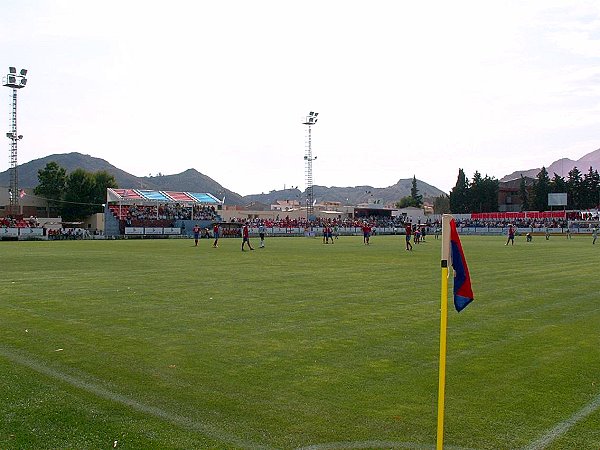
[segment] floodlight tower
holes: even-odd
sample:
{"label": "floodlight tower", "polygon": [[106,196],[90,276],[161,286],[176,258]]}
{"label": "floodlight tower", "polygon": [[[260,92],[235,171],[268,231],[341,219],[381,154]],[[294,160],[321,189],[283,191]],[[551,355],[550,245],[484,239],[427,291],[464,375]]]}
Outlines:
{"label": "floodlight tower", "polygon": [[318,120],[317,117],[319,113],[313,112],[311,111],[308,116],[305,117],[303,124],[307,126],[307,139],[304,159],[305,161],[305,169],[307,192],[307,217],[308,221],[314,213],[314,204],[313,183],[312,162],[318,158],[312,156],[311,139],[311,127],[316,124]]}
{"label": "floodlight tower", "polygon": [[19,200],[20,196],[18,183],[17,160],[17,144],[24,136],[17,134],[17,91],[25,86],[27,82],[26,76],[27,74],[27,69],[21,69],[18,75],[15,67],[9,67],[9,72],[3,80],[3,85],[12,89],[11,121],[11,131],[5,134],[11,140],[9,158],[10,181],[9,190],[9,202],[10,206],[9,213],[19,214]]}

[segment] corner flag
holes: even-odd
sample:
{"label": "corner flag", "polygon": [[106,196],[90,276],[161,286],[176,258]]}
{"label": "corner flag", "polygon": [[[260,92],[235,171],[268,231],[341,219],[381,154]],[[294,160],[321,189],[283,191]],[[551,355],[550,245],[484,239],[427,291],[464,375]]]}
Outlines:
{"label": "corner flag", "polygon": [[450,219],[450,239],[452,266],[454,270],[454,281],[453,285],[454,301],[455,308],[459,312],[472,302],[474,298],[471,286],[471,282],[469,272],[454,218]]}
{"label": "corner flag", "polygon": [[436,450],[443,450],[444,420],[445,394],[446,364],[447,330],[448,302],[448,263],[450,258],[455,274],[453,286],[455,308],[459,312],[467,306],[474,298],[468,269],[457,230],[455,221],[451,215],[444,214],[442,218],[442,236],[441,281],[440,336],[439,379],[438,388],[438,409]]}

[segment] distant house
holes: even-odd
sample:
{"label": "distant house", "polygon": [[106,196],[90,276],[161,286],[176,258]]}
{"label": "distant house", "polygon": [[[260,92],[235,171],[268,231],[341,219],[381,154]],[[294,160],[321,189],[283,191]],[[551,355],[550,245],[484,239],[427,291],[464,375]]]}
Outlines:
{"label": "distant house", "polygon": [[245,205],[243,209],[249,211],[270,211],[271,209],[268,205],[261,202],[255,202],[255,201]]}
{"label": "distant house", "polygon": [[10,201],[13,194],[9,189],[0,189],[0,217],[13,216],[19,216],[28,217],[33,216],[46,218],[50,217],[50,213],[48,201],[44,198],[34,195],[34,189],[28,188],[20,188],[18,195],[18,206],[15,210],[11,210]]}
{"label": "distant house", "polygon": [[392,217],[397,217],[401,218],[404,222],[410,222],[414,224],[421,223],[426,223],[428,218],[426,212],[423,208],[411,207],[407,207],[405,208],[397,209],[392,212]]}
{"label": "distant house", "polygon": [[[520,194],[521,177],[519,177],[511,180],[505,181],[499,183],[498,202],[498,212],[518,212],[522,210],[522,201]],[[525,184],[528,194],[531,190],[535,179],[530,177],[524,176]]]}
{"label": "distant house", "polygon": [[271,210],[276,211],[289,211],[294,210],[300,208],[300,202],[297,200],[277,200],[274,205],[273,203],[271,206]]}

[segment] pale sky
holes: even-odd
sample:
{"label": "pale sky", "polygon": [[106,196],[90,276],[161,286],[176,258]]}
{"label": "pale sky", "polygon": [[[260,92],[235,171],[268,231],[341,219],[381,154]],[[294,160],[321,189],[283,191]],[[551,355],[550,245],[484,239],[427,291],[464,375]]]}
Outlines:
{"label": "pale sky", "polygon": [[[18,160],[20,164],[55,153],[78,152],[101,158],[135,175],[175,174],[192,167],[243,196],[291,186],[306,187],[304,162],[306,130],[301,121],[311,111],[319,112],[319,123],[312,129],[313,177],[314,185],[386,187],[412,175],[447,192],[455,185],[459,167],[471,178],[475,171],[499,178],[516,170],[540,167],[564,156],[575,160],[600,147],[600,1],[379,1],[329,0],[309,1],[261,0],[203,1],[105,0],[98,2],[75,0],[3,0],[0,18],[1,75],[6,75],[9,66],[29,69],[27,86],[18,92],[18,132],[25,137],[19,143]],[[11,89],[0,86],[3,97],[0,118],[9,132]],[[5,141],[5,157],[0,159],[0,172],[9,168],[9,140]]]}

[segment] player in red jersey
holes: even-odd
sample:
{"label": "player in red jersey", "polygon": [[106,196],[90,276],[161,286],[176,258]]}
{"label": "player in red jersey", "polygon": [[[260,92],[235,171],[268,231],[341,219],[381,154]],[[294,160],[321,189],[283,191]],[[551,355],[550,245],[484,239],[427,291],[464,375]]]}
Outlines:
{"label": "player in red jersey", "polygon": [[365,245],[369,245],[370,236],[372,229],[370,225],[366,222],[362,224],[363,238],[363,242]]}
{"label": "player in red jersey", "polygon": [[242,246],[242,251],[246,251],[244,249],[245,243],[248,243],[248,248],[249,246],[250,250],[254,250],[249,241],[249,232],[248,223],[245,223],[242,229],[242,235],[243,239]]}
{"label": "player in red jersey", "polygon": [[406,249],[408,252],[408,250],[412,251],[411,237],[412,233],[412,226],[410,223],[406,223],[405,226],[405,230],[406,238],[405,236],[406,242]]}
{"label": "player in red jersey", "polygon": [[218,246],[218,242],[220,231],[219,224],[217,223],[215,223],[213,227],[213,235],[214,239],[213,248],[217,248]]}

